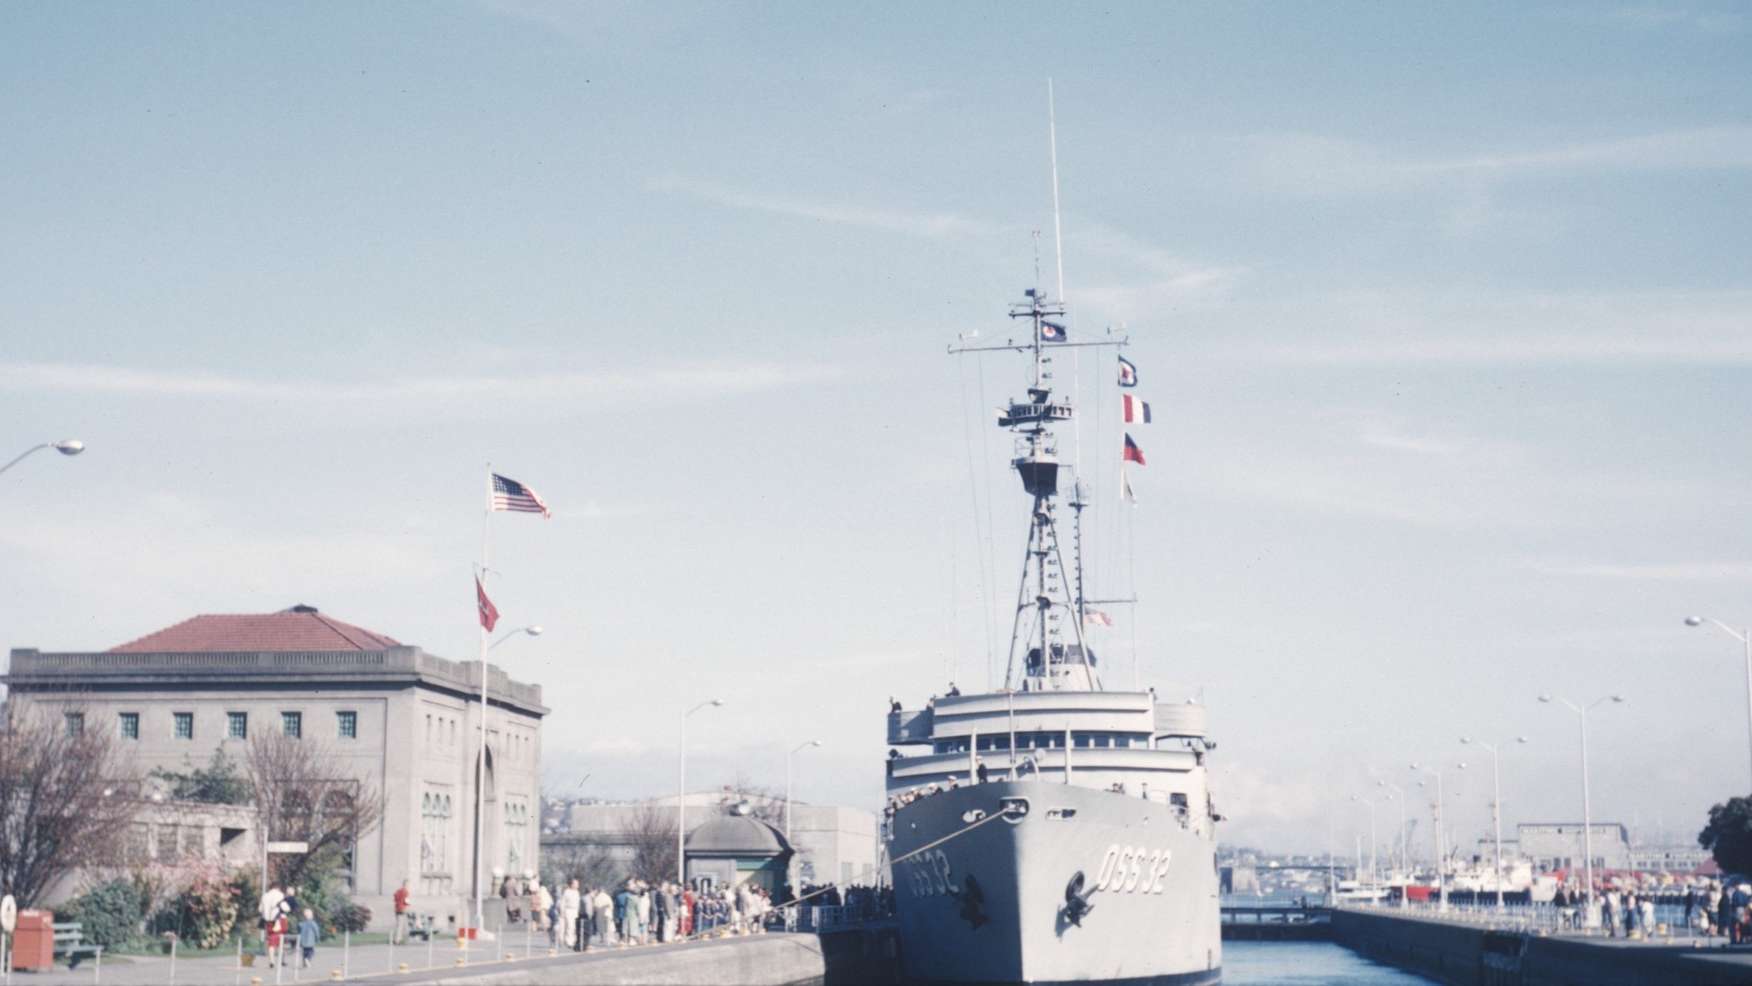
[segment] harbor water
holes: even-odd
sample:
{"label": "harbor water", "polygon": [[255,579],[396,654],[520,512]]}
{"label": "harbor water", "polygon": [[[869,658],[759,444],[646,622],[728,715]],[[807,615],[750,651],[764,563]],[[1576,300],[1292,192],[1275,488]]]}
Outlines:
{"label": "harbor water", "polygon": [[1436,981],[1373,962],[1339,945],[1327,942],[1275,942],[1225,941],[1223,945],[1223,983],[1227,986],[1324,986],[1342,984],[1349,986],[1423,986]]}

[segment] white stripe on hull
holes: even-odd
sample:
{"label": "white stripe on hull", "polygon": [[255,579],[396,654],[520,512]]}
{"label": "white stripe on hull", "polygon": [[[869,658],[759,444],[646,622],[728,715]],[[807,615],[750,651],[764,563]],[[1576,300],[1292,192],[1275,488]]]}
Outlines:
{"label": "white stripe on hull", "polygon": [[[1030,812],[1017,823],[1003,818],[979,826],[893,868],[904,972],[913,980],[978,983],[1095,982],[1217,976],[1220,969],[1220,918],[1213,843],[1186,828],[1170,806],[1133,796],[1033,780],[965,786],[919,799],[896,812],[890,857],[897,858],[968,827],[971,810],[997,816],[1001,798],[1027,798]],[[1142,849],[1146,870],[1149,854],[1167,851],[1170,859],[1157,878],[1140,872],[1130,890],[1100,890],[1088,898],[1092,908],[1076,926],[1065,919],[1066,886],[1076,873],[1083,872],[1086,890],[1095,886],[1109,847]]]}

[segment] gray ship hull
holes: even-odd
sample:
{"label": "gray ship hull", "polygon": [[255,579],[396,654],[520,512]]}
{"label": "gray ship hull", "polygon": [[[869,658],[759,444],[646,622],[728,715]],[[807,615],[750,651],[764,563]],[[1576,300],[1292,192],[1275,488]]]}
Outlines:
{"label": "gray ship hull", "polygon": [[[1088,983],[1207,984],[1221,980],[1220,911],[1212,841],[1181,822],[1174,809],[1160,802],[1041,779],[959,787],[915,800],[895,812],[890,858],[903,860],[893,868],[904,972],[911,981],[935,983]],[[1081,872],[1089,910],[1073,923],[1066,912],[1067,885]],[[1020,818],[999,817],[1003,799],[1026,799],[1028,812]],[[943,840],[909,859],[907,854]]]}

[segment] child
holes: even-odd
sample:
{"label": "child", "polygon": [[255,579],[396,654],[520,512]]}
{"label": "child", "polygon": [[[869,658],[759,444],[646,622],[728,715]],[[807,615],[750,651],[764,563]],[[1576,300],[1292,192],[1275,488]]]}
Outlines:
{"label": "child", "polygon": [[283,938],[287,930],[287,923],[284,915],[275,915],[268,923],[266,929],[266,943],[268,955],[268,963],[270,967],[277,965],[281,956]]}
{"label": "child", "polygon": [[313,962],[316,944],[321,930],[314,918],[312,909],[304,909],[303,918],[298,927],[298,942],[301,949],[301,968],[308,968]]}

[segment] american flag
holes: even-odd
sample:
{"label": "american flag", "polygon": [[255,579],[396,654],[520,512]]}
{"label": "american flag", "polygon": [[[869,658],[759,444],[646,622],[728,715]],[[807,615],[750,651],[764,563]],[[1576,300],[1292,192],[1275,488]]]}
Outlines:
{"label": "american flag", "polygon": [[550,518],[551,514],[547,505],[533,489],[516,481],[497,474],[492,474],[492,490],[491,511],[502,511],[539,513],[545,518]]}

